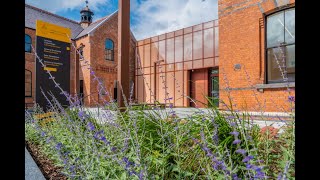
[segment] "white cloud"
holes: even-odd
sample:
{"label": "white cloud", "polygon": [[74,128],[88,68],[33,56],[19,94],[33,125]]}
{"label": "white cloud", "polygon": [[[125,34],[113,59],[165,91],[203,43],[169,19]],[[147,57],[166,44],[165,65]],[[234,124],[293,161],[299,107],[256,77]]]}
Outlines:
{"label": "white cloud", "polygon": [[138,40],[168,32],[176,30],[193,25],[208,21],[218,18],[218,5],[217,0],[149,0],[141,1],[139,5],[138,0],[131,0],[131,12],[133,16],[135,22],[133,26],[132,25],[132,30]]}
{"label": "white cloud", "polygon": [[[85,0],[46,0],[44,3],[44,0],[26,0],[25,2],[28,4],[35,6],[53,13],[55,13],[68,10],[68,9],[72,10],[75,8],[79,9],[83,7],[85,7]],[[99,11],[99,7],[104,6],[109,4],[110,0],[90,0],[89,3],[89,8],[93,11]]]}

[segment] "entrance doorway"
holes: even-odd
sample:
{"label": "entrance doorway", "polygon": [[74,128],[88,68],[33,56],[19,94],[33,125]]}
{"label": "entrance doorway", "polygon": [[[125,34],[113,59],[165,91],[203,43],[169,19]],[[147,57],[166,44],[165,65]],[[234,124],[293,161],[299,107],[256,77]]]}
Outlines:
{"label": "entrance doorway", "polygon": [[189,84],[190,84],[189,88],[189,92],[190,98],[193,100],[190,100],[190,107],[196,107],[203,108],[207,106],[207,96],[211,96],[208,93],[208,70],[210,69],[205,68],[203,69],[197,69],[191,70],[189,71],[190,75],[190,79]]}
{"label": "entrance doorway", "polygon": [[83,100],[84,94],[84,87],[83,80],[80,80],[79,97],[80,95],[79,99],[80,97],[80,101],[81,107],[83,104],[84,98]]}
{"label": "entrance doorway", "polygon": [[[210,69],[209,72],[209,94],[210,98],[213,103],[214,106],[218,107],[219,105],[219,70],[217,69]],[[213,105],[210,103],[209,103],[209,104]]]}

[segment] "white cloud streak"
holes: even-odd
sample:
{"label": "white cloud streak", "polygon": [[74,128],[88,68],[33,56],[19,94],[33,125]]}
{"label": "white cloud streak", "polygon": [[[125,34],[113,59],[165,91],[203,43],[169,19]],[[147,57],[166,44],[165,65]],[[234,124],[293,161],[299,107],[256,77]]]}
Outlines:
{"label": "white cloud streak", "polygon": [[[37,7],[48,11],[54,13],[65,11],[69,9],[70,10],[72,10],[76,8],[79,9],[85,7],[85,0],[25,0],[26,3]],[[89,8],[93,11],[99,11],[99,7],[104,6],[108,6],[108,3],[112,0],[89,0]]]}
{"label": "white cloud streak", "polygon": [[[218,5],[217,0],[131,0],[131,14],[133,21],[131,27],[134,34],[138,40],[176,30],[218,18]],[[53,13],[64,12],[68,10],[80,9],[85,6],[85,0],[26,0],[26,3],[35,6]],[[117,7],[118,0],[89,0],[89,7],[95,14],[95,20],[96,20],[105,15],[106,9],[116,6]]]}
{"label": "white cloud streak", "polygon": [[133,26],[132,25],[132,30],[138,40],[157,35],[167,32],[169,32],[200,23],[216,19],[218,18],[218,5],[217,0],[145,0],[140,2],[140,5],[137,0],[131,0],[131,11],[133,18],[135,22]]}

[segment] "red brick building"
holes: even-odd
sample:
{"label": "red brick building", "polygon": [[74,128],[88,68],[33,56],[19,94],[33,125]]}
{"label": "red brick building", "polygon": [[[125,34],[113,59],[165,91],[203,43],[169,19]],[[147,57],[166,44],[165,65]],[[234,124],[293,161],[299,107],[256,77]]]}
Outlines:
{"label": "red brick building", "polygon": [[[283,112],[291,111],[291,104],[288,100],[288,96],[295,96],[295,0],[254,0],[250,1],[238,0],[219,0],[219,46],[219,63],[220,99],[227,102],[227,87],[229,88],[233,103],[236,104],[236,109],[252,111]],[[289,86],[290,91],[288,92],[287,86]],[[284,59],[281,55],[285,55]],[[281,73],[283,71],[284,78]]]}
{"label": "red brick building", "polygon": [[[32,47],[36,47],[35,41],[36,37],[35,34],[36,20],[40,20],[72,29],[72,42],[70,58],[70,87],[71,95],[80,94],[83,96],[84,105],[89,106],[93,106],[99,101],[97,84],[90,73],[85,61],[87,61],[91,66],[105,86],[111,96],[114,97],[114,92],[116,92],[117,68],[118,55],[117,51],[118,18],[118,13],[117,11],[103,18],[93,21],[92,13],[88,7],[83,8],[79,16],[81,15],[81,22],[77,22],[51,13],[35,7],[26,4],[25,7],[25,87],[25,103],[33,103],[35,99],[35,72],[35,62],[36,60],[35,53]],[[132,83],[134,80],[135,54],[135,47],[136,41],[132,33],[131,35],[130,64],[129,78]],[[83,57],[82,59],[76,51],[77,50],[82,53]],[[105,97],[109,100],[108,96]]]}
{"label": "red brick building", "polygon": [[234,109],[251,111],[274,112],[289,112],[292,104],[288,101],[288,96],[294,96],[295,86],[295,6],[294,0],[254,0],[250,1],[238,0],[218,0],[219,19],[144,39],[137,42],[136,85],[136,97],[139,102],[152,103],[156,101],[162,103],[171,104],[176,107],[186,107],[191,106],[206,107],[208,103],[206,97],[220,99],[219,108],[226,109],[224,103],[230,105],[229,100],[230,96]]}
{"label": "red brick building", "polygon": [[[289,112],[292,104],[288,101],[289,96],[295,96],[295,0],[218,0],[219,19],[188,27],[141,40],[137,42],[132,35],[130,54],[130,68],[129,77],[135,88],[134,98],[140,103],[153,103],[157,101],[161,103],[171,104],[175,107],[206,107],[208,103],[207,97],[215,99],[215,103],[219,102],[219,109],[226,109],[224,103],[230,106],[229,97],[235,109],[251,111],[276,112]],[[86,15],[92,13],[87,7],[83,9],[80,23],[55,15],[34,7],[26,5],[26,35],[30,36],[30,41],[26,38],[26,46],[31,43],[34,47],[35,29],[35,20],[39,19],[67,27],[72,29],[72,42],[83,54],[84,59],[89,62],[106,86],[111,95],[114,96],[117,74],[117,12],[93,22],[91,17]],[[97,86],[85,65],[83,60],[77,56],[73,48],[71,54],[71,93],[84,93],[84,105],[94,105],[98,100]],[[26,51],[26,102],[32,101],[35,93],[33,85],[31,89],[29,84],[34,84],[34,53]]]}

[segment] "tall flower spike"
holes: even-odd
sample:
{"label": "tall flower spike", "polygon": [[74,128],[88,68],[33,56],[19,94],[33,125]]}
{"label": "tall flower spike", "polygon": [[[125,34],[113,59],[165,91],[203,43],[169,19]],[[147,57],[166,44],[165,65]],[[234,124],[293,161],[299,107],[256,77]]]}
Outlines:
{"label": "tall flower spike", "polygon": [[246,150],[243,149],[239,149],[235,151],[236,153],[244,155],[246,154]]}
{"label": "tall flower spike", "polygon": [[240,144],[241,142],[241,140],[237,139],[233,141],[233,144]]}

